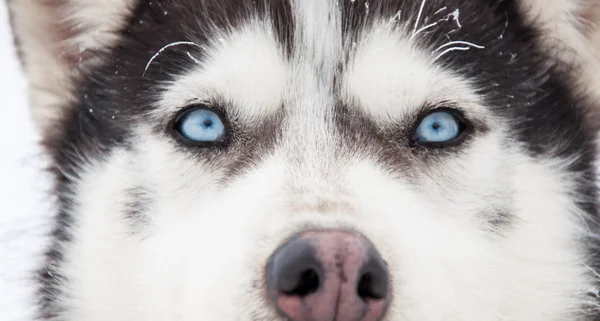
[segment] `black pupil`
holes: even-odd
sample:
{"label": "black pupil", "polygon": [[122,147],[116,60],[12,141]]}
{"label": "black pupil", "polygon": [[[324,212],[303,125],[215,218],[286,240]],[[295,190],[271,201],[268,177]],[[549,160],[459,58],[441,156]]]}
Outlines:
{"label": "black pupil", "polygon": [[437,130],[442,126],[437,122],[436,122],[432,124],[433,129]]}
{"label": "black pupil", "polygon": [[211,127],[213,123],[212,120],[208,119],[207,119],[203,121],[203,125],[207,127]]}

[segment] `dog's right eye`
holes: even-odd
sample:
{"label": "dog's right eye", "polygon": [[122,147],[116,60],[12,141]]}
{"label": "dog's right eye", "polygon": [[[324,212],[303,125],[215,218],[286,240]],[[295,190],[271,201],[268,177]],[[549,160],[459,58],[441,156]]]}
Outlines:
{"label": "dog's right eye", "polygon": [[414,133],[414,142],[420,145],[432,147],[443,147],[447,145],[453,144],[460,140],[466,126],[465,122],[451,110],[441,109],[443,110],[435,110],[424,117],[418,124]]}
{"label": "dog's right eye", "polygon": [[206,144],[208,145],[223,144],[227,141],[228,133],[224,120],[218,113],[208,108],[200,107],[185,112],[177,119],[175,126],[175,130],[185,139],[194,143]]}

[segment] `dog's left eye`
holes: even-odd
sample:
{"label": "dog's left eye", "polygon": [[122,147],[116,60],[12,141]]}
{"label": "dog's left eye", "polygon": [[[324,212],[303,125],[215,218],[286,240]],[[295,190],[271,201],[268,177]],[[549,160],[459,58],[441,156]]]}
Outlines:
{"label": "dog's left eye", "polygon": [[423,144],[423,145],[440,144],[448,143],[453,141],[459,137],[465,128],[463,121],[452,112],[450,111],[443,110],[441,111],[434,111],[423,118],[417,127],[414,135],[416,143]]}
{"label": "dog's left eye", "polygon": [[226,142],[227,132],[223,119],[215,112],[209,109],[200,107],[187,112],[180,116],[176,124],[176,130],[185,138],[193,142],[215,144]]}

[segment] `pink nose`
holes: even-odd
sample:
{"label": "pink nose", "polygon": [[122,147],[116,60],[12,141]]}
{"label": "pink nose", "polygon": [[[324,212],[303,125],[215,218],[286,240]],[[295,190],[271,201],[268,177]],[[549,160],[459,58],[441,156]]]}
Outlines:
{"label": "pink nose", "polygon": [[330,230],[328,231],[312,231],[299,234],[278,248],[271,257],[267,269],[270,295],[280,311],[293,321],[379,321],[383,316],[389,301],[389,276],[386,264],[372,244],[363,236],[343,231]]}

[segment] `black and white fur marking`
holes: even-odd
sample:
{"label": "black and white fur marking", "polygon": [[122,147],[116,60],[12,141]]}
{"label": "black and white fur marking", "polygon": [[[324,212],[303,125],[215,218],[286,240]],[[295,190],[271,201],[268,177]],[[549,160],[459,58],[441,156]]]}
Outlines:
{"label": "black and white fur marking", "polygon": [[[597,294],[600,284],[599,235],[595,173],[599,67],[592,28],[581,22],[593,4],[577,0],[377,0],[155,0],[149,1],[11,0],[12,20],[23,64],[30,82],[33,114],[45,136],[44,145],[52,160],[58,209],[52,242],[39,275],[39,319],[73,321],[164,320],[267,321],[283,319],[266,297],[263,270],[269,255],[288,237],[307,228],[338,228],[357,231],[371,239],[389,265],[394,293],[385,321],[432,321],[436,320],[589,321],[600,319]],[[173,122],[185,108],[207,105],[225,115],[230,136],[226,146],[198,147],[173,134]],[[428,110],[454,108],[470,121],[468,136],[459,144],[437,149],[410,143],[415,124]]]}

